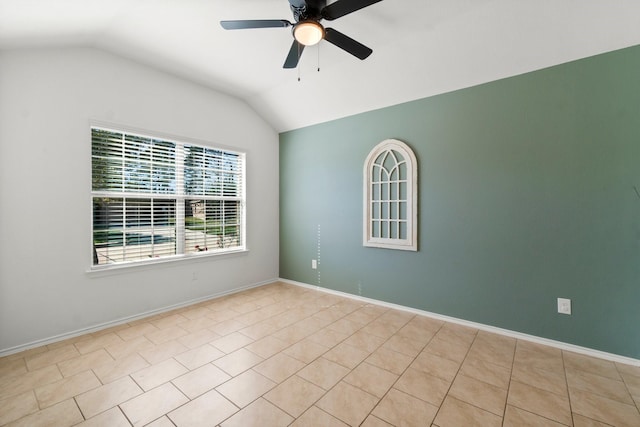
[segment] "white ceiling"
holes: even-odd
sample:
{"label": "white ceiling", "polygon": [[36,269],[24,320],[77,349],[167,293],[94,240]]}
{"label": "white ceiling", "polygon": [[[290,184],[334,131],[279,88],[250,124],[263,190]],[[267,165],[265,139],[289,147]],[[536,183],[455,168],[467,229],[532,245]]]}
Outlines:
{"label": "white ceiling", "polygon": [[292,40],[290,30],[285,28],[224,31],[219,24],[220,19],[282,19],[293,20],[287,0],[0,0],[0,49],[48,46],[94,46],[144,63],[244,99],[278,131],[289,130],[530,71],[616,49],[640,44],[640,0],[386,0],[326,24],[373,48],[373,54],[363,62],[325,42],[305,50],[298,70],[284,70],[282,66]]}

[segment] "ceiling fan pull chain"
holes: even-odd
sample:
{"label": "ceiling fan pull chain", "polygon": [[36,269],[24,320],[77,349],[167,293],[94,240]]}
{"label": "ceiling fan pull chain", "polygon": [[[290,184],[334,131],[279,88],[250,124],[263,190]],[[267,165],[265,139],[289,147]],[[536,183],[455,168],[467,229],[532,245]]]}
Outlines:
{"label": "ceiling fan pull chain", "polygon": [[[300,58],[303,49],[304,49],[303,45],[299,44],[298,45],[298,58]],[[300,66],[299,61],[296,67],[298,72],[298,82],[302,81],[301,80],[300,71]]]}
{"label": "ceiling fan pull chain", "polygon": [[320,43],[318,43],[317,46],[317,72],[320,72]]}

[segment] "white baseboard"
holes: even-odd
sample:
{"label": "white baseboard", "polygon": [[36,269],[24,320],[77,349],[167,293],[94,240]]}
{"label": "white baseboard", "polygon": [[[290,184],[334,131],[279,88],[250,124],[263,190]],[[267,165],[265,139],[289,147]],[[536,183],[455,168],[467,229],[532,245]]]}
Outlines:
{"label": "white baseboard", "polygon": [[548,346],[610,361],[640,367],[640,360],[597,350],[527,334],[492,326],[443,315],[374,299],[360,296],[291,280],[279,278],[279,281],[290,284],[352,299],[390,308],[404,311],[477,329]]}
{"label": "white baseboard", "polygon": [[61,334],[5,349],[0,349],[0,357],[6,356],[23,351],[72,338],[86,334],[95,332],[154,315],[195,304],[216,298],[244,291],[279,281],[279,279],[276,278],[256,283],[237,288],[227,291],[217,293],[152,310],[92,326]]}

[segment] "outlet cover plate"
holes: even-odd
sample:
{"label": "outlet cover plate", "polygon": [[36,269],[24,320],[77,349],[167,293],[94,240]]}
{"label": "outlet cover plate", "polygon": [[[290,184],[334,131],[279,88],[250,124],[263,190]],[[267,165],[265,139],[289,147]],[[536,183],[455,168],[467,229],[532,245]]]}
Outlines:
{"label": "outlet cover plate", "polygon": [[570,299],[562,298],[557,298],[557,309],[558,313],[563,314],[571,315],[571,301]]}

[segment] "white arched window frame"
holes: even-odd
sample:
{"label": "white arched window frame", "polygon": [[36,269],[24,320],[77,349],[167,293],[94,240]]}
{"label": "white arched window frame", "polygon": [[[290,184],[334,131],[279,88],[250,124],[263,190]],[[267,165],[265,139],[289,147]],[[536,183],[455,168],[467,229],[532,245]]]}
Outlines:
{"label": "white arched window frame", "polygon": [[418,175],[417,162],[415,155],[409,146],[403,142],[395,139],[388,139],[377,145],[369,154],[364,165],[364,174],[363,239],[363,245],[369,247],[418,251],[417,232],[418,225],[417,220],[418,209],[417,182]]}

